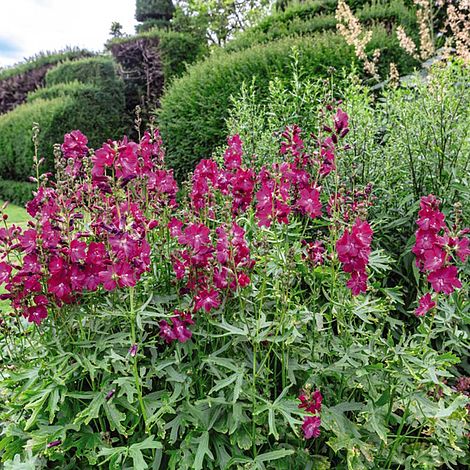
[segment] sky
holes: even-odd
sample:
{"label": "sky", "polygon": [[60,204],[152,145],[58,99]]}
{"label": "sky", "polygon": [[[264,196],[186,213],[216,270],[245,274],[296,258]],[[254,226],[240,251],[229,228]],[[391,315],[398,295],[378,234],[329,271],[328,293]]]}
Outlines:
{"label": "sky", "polygon": [[113,21],[117,21],[123,25],[123,31],[127,33],[133,33],[136,22],[134,18],[135,10],[135,0],[0,0],[0,67],[14,64],[41,51],[50,51],[63,49],[67,46],[75,46],[97,51],[102,50],[104,44],[109,37],[110,26]]}

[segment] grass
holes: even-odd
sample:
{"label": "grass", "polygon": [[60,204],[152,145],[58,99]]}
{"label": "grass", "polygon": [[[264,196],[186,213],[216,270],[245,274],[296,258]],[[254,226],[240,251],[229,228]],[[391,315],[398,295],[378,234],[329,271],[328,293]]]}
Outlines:
{"label": "grass", "polygon": [[[7,219],[8,224],[13,224],[18,225],[24,227],[27,223],[30,218],[25,208],[13,204],[9,204],[3,212],[8,215],[8,221]],[[0,207],[5,202],[0,201]]]}
{"label": "grass", "polygon": [[[8,215],[8,224],[14,224],[19,226],[25,228],[30,217],[25,209],[19,206],[13,204],[9,204],[3,212]],[[10,302],[9,300],[2,300],[0,303],[0,313],[6,313],[11,311]],[[0,288],[0,294],[5,292],[4,288],[2,285]],[[3,201],[0,201],[0,206],[3,206]]]}

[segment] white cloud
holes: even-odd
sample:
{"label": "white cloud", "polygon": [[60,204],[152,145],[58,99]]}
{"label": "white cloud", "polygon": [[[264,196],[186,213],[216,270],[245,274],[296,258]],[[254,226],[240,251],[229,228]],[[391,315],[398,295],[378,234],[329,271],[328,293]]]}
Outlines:
{"label": "white cloud", "polygon": [[119,21],[123,26],[123,30],[128,33],[133,33],[135,24],[135,0],[0,0],[0,40],[16,46],[17,50],[13,55],[11,51],[2,51],[0,46],[0,66],[9,65],[42,51],[63,49],[67,46],[74,46],[86,48],[97,51],[102,50],[104,44],[109,37],[110,26],[113,21]]}

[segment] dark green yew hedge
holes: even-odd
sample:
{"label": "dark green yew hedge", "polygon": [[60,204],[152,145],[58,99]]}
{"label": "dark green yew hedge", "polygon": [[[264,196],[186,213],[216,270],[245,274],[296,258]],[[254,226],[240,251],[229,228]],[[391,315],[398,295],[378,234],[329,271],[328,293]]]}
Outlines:
{"label": "dark green yew hedge", "polygon": [[[48,73],[46,80],[49,86],[29,95],[27,103],[23,104],[6,114],[0,116],[0,181],[0,198],[16,202],[24,202],[24,187],[20,184],[26,182],[32,173],[34,149],[32,138],[32,123],[38,123],[40,127],[39,155],[44,158],[43,171],[53,171],[53,147],[55,143],[62,143],[64,134],[78,128],[89,138],[89,146],[97,147],[109,138],[120,138],[124,130],[124,118],[125,114],[123,86],[122,82],[116,77],[111,59],[96,58],[73,62],[66,62]],[[5,180],[20,182],[10,188]]]}
{"label": "dark green yew hedge", "polygon": [[[261,98],[268,89],[269,83],[274,77],[289,78],[292,72],[292,51],[296,48],[299,52],[299,66],[311,76],[326,76],[335,71],[339,73],[344,69],[350,68],[357,60],[352,47],[348,46],[343,38],[331,32],[327,32],[312,36],[289,38],[231,53],[220,51],[207,59],[190,67],[187,74],[173,82],[161,99],[160,108],[157,112],[159,125],[167,148],[169,164],[173,167],[178,178],[183,179],[200,159],[210,157],[214,149],[225,142],[226,134],[225,121],[229,113],[231,96],[236,96],[240,91],[243,82],[250,84],[254,80]],[[378,47],[382,50],[382,71],[388,70],[388,63],[401,57],[400,50],[383,28],[376,28],[369,47],[372,50]],[[409,67],[413,64],[409,62],[405,67]],[[399,68],[403,70],[403,63]]]}

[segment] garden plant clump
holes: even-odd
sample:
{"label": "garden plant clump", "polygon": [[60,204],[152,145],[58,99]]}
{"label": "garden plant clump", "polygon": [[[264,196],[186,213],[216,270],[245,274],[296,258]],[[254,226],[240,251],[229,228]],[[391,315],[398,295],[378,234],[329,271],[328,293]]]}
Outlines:
{"label": "garden plant clump", "polygon": [[468,315],[468,230],[463,226],[461,210],[446,207],[432,194],[422,196],[414,216],[416,275],[420,284],[418,297],[406,306],[399,285],[389,285],[393,261],[381,248],[381,232],[371,214],[381,195],[374,195],[374,181],[359,186],[342,167],[355,145],[346,103],[330,98],[319,105],[316,126],[307,133],[293,122],[271,138],[277,150],[262,160],[246,150],[239,134],[230,135],[222,155],[199,161],[190,179],[179,188],[170,169],[165,167],[163,141],[154,127],[134,141],[109,141],[95,151],[89,148],[86,136],[77,130],[66,135],[60,150],[56,149],[56,175],[40,174],[40,156],[35,156],[37,191],[26,207],[31,219],[26,227],[6,223],[0,231],[2,299],[11,303],[10,313],[1,317],[1,429],[0,454],[5,468],[216,469],[344,469],[453,468],[468,464],[468,396],[470,385],[461,351],[437,337],[435,320],[441,310],[463,318]]}

